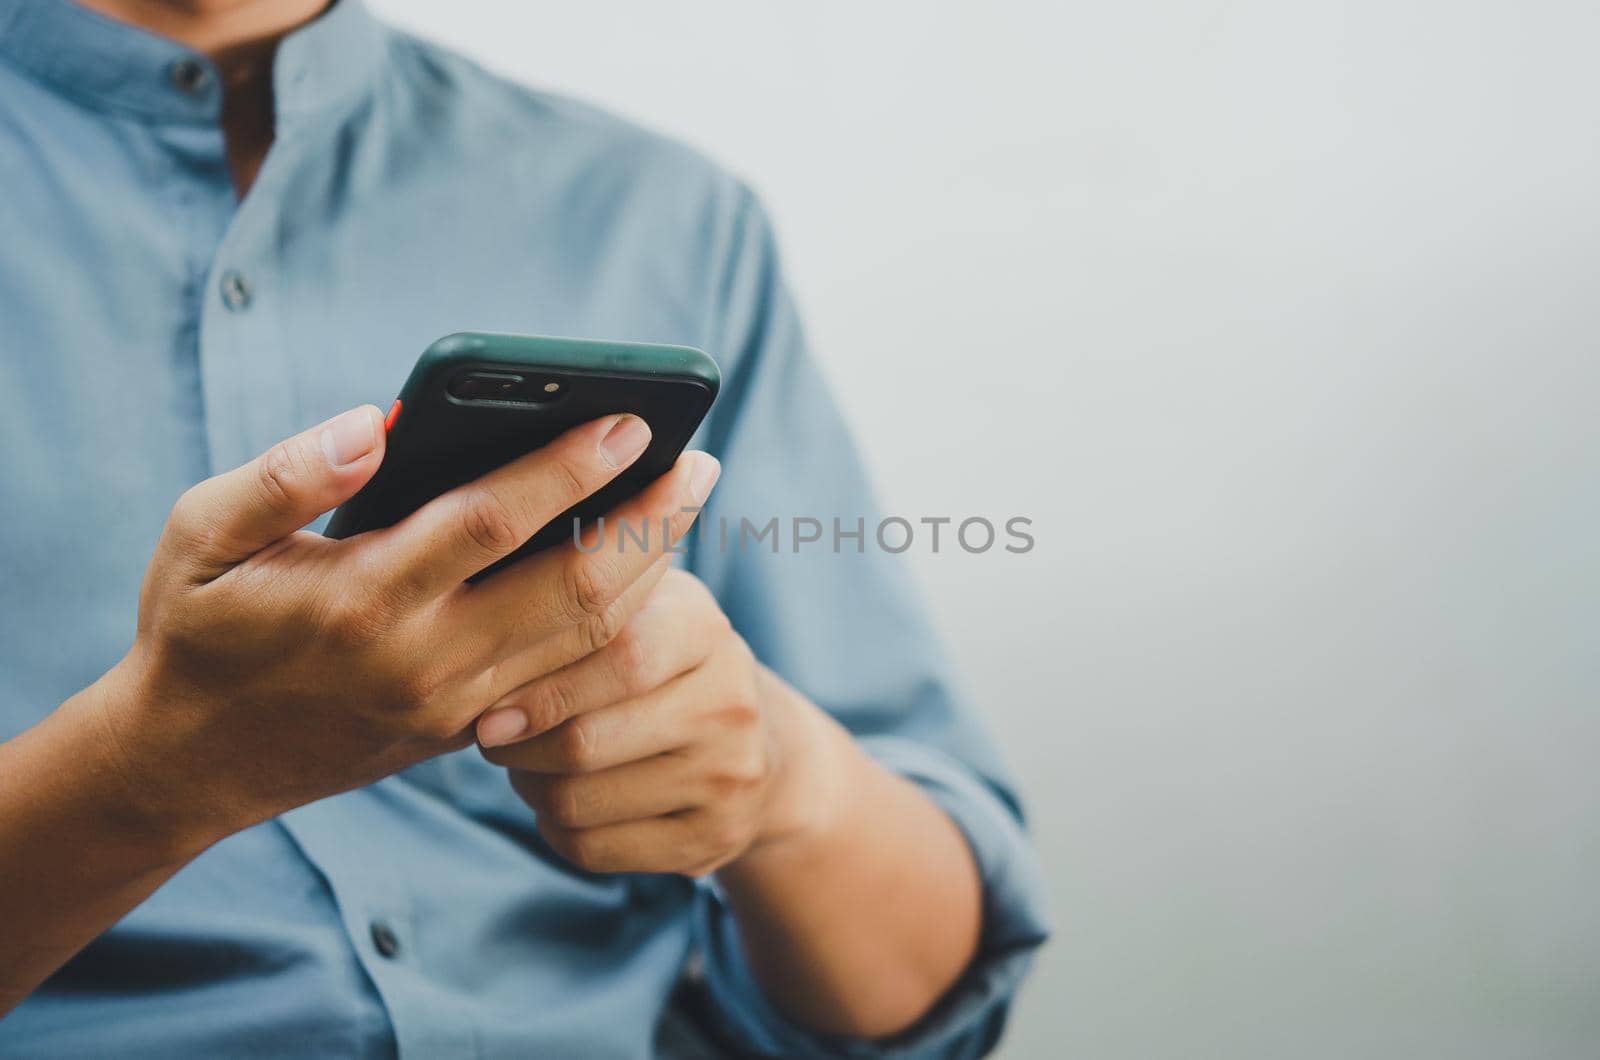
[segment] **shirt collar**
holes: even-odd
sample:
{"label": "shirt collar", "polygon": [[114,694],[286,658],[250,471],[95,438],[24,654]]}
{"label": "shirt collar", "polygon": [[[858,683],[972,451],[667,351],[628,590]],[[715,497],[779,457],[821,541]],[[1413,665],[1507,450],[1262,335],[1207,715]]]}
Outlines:
{"label": "shirt collar", "polygon": [[[101,15],[69,0],[0,0],[0,61],[10,63],[60,92],[92,107],[141,119],[170,122],[215,123],[221,112],[221,93],[216,69],[205,56],[174,41]],[[279,122],[294,121],[347,100],[369,87],[383,54],[384,31],[359,0],[338,0],[318,18],[283,38],[274,60],[274,90]]]}

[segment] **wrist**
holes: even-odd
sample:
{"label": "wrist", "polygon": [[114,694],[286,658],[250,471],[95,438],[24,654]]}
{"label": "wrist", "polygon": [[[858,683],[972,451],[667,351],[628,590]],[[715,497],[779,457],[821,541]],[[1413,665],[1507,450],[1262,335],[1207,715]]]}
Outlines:
{"label": "wrist", "polygon": [[[205,786],[181,745],[181,727],[159,723],[146,669],[133,651],[97,681],[67,701],[48,719],[72,754],[73,769],[85,779],[84,790],[111,833],[148,852],[155,865],[184,864],[237,828],[225,824],[215,811],[203,808]],[[179,712],[161,711],[171,718]]]}
{"label": "wrist", "polygon": [[837,721],[764,667],[760,675],[774,719],[776,774],[761,828],[745,853],[721,871],[720,876],[757,875],[780,864],[788,866],[833,847],[832,838],[847,818],[857,759],[863,755],[851,736]]}

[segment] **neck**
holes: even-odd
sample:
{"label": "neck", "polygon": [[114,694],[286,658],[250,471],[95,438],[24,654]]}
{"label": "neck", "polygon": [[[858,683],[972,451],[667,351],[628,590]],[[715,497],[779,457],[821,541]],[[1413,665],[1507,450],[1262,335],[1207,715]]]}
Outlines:
{"label": "neck", "polygon": [[327,5],[329,0],[78,0],[82,5],[103,14],[169,38],[212,57],[220,65],[239,49],[273,44],[294,29],[315,18]]}
{"label": "neck", "polygon": [[238,196],[242,198],[254,180],[274,137],[272,66],[278,42],[291,31],[315,19],[328,5],[328,0],[79,0],[83,5],[115,19],[172,39],[208,56],[218,68],[224,90],[222,124],[230,167]]}

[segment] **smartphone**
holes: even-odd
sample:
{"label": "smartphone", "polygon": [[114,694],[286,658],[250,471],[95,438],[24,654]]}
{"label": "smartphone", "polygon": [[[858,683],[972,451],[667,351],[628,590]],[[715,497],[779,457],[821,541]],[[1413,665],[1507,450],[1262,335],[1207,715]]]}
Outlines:
{"label": "smartphone", "polygon": [[695,348],[680,346],[462,331],[437,340],[421,355],[387,417],[387,451],[379,471],[359,493],[335,510],[324,534],[344,538],[395,524],[433,498],[543,446],[568,429],[609,414],[630,413],[640,416],[651,428],[651,439],[644,453],[612,481],[545,526],[517,551],[478,574],[480,578],[519,558],[573,537],[575,520],[587,522],[616,508],[670,469],[713,404],[720,385],[720,372],[710,356]]}

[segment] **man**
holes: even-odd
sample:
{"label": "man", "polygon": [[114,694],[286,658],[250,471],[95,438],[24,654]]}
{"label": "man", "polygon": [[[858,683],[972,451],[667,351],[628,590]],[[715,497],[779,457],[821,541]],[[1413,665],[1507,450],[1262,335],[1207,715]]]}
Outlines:
{"label": "man", "polygon": [[693,451],[622,514],[655,521],[703,504],[703,519],[805,515],[875,525],[866,486],[779,279],[770,229],[747,191],[690,152],[573,103],[502,83],[455,56],[382,27],[354,0],[0,0],[0,577],[0,1055],[303,1056],[976,1055],[992,1044],[1030,953],[1043,939],[1039,889],[1012,797],[982,734],[955,704],[930,634],[891,560],[847,535],[841,549],[782,555],[697,536],[681,569],[663,549],[555,549],[472,585],[465,580],[628,465],[649,438],[641,420],[610,416],[433,503],[391,530],[336,543],[300,529],[354,494],[384,459],[378,409],[429,339],[462,328],[694,343],[720,360],[725,388]]}

